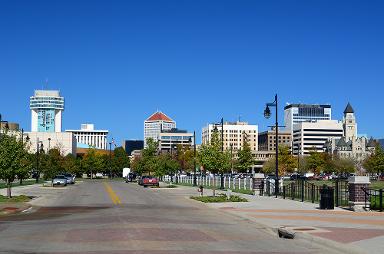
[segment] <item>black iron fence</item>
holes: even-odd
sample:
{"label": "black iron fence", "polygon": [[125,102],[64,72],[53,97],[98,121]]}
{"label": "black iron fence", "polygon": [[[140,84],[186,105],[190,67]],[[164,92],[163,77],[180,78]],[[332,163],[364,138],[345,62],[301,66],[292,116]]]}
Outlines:
{"label": "black iron fence", "polygon": [[378,190],[366,188],[362,188],[365,194],[365,208],[372,210],[378,210],[381,212],[382,212],[384,208],[383,199],[383,189],[378,189]]}
{"label": "black iron fence", "polygon": [[[305,202],[320,203],[321,195],[321,191],[325,189],[329,190],[332,196],[335,206],[339,207],[348,206],[349,196],[348,186],[348,182],[339,180],[334,181],[331,186],[325,186],[327,185],[320,186],[312,182],[305,180],[297,180],[279,188],[279,192],[278,195],[285,199],[300,200],[298,201]],[[274,182],[270,181],[266,181],[265,186],[264,195],[271,196],[275,194]]]}

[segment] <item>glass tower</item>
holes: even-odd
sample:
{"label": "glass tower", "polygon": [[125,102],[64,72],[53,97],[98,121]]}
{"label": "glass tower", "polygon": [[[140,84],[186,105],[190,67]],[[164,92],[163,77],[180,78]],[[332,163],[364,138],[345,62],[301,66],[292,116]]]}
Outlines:
{"label": "glass tower", "polygon": [[31,132],[61,132],[62,122],[62,111],[64,111],[64,98],[60,96],[60,92],[56,90],[35,90],[34,95],[30,97],[31,121]]}

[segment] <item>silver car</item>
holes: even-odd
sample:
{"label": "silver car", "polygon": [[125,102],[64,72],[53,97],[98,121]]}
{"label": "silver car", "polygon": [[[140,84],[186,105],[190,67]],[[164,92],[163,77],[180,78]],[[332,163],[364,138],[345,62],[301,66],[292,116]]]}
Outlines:
{"label": "silver car", "polygon": [[55,176],[52,180],[52,184],[53,186],[57,185],[61,185],[66,186],[68,182],[67,183],[67,178],[63,175],[59,175]]}
{"label": "silver car", "polygon": [[75,182],[75,176],[69,173],[65,173],[63,174],[67,179],[67,184],[74,184]]}

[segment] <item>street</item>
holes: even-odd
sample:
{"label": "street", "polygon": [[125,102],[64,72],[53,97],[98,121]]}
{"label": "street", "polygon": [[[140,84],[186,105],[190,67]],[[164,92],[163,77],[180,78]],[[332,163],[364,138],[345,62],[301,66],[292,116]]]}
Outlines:
{"label": "street", "polygon": [[33,202],[34,208],[24,213],[7,217],[0,217],[0,253],[165,253],[271,253],[339,253],[329,249],[323,249],[317,244],[300,239],[291,240],[278,238],[272,231],[252,221],[232,215],[224,211],[210,208],[204,204],[189,199],[182,190],[174,189],[161,189],[144,188],[134,183],[126,183],[122,181],[97,180],[87,181],[60,189],[53,190],[57,195],[51,195],[48,200],[41,198]]}

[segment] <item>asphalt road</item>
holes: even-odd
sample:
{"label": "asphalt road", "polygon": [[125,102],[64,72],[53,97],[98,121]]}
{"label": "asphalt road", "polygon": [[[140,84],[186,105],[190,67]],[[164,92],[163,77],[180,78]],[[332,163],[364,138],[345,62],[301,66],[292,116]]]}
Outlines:
{"label": "asphalt road", "polygon": [[52,190],[48,200],[41,199],[34,202],[35,208],[25,213],[8,217],[0,217],[0,253],[125,253],[151,253],[156,254],[207,253],[218,254],[229,253],[233,254],[268,253],[338,253],[302,239],[287,240],[279,238],[269,230],[256,223],[207,206],[201,203],[189,199],[182,190],[174,189],[158,189],[144,188],[134,183],[127,184],[120,181],[98,181],[88,181],[56,191]]}

